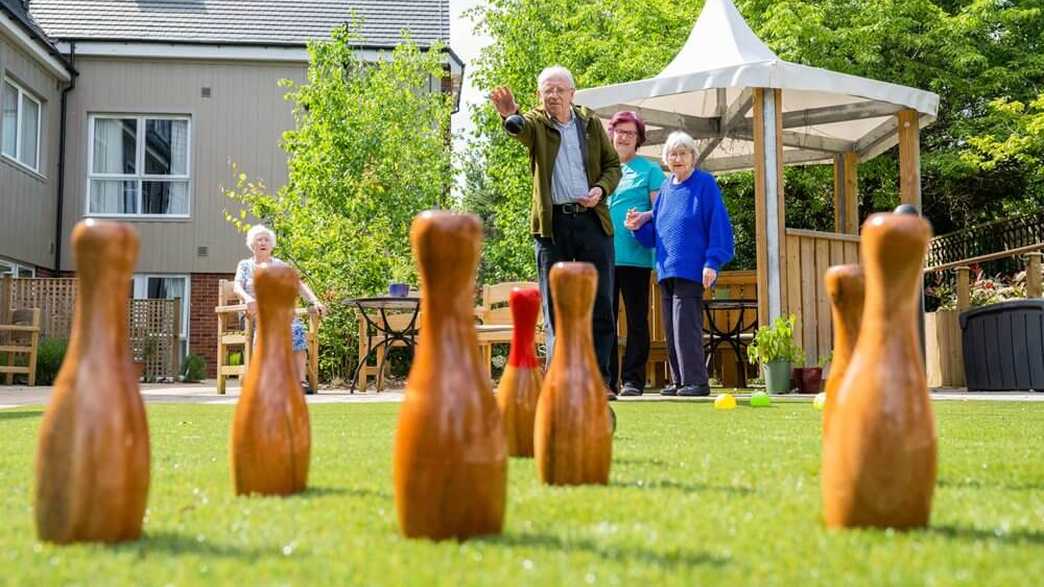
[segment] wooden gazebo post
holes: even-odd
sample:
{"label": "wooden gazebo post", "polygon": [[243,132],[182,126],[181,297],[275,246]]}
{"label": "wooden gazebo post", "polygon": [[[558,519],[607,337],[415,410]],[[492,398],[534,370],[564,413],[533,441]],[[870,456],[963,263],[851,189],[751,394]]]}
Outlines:
{"label": "wooden gazebo post", "polygon": [[[921,193],[919,118],[917,111],[910,109],[904,109],[897,113],[900,163],[899,167],[901,203],[906,204],[912,204],[923,216]],[[922,282],[918,289],[919,319],[919,329],[922,357],[926,355],[925,308]]]}
{"label": "wooden gazebo post", "polygon": [[905,204],[913,204],[921,213],[921,185],[920,162],[919,127],[918,114],[915,110],[905,109],[897,113],[898,121],[899,149],[900,161],[900,188],[901,202]]}
{"label": "wooden gazebo post", "polygon": [[859,225],[858,194],[858,166],[859,158],[857,153],[852,150],[834,155],[834,216],[835,232],[846,234],[858,234]]}
{"label": "wooden gazebo post", "polygon": [[783,165],[782,124],[782,98],[780,89],[754,88],[754,155],[757,279],[759,325],[765,325],[782,315],[787,307],[786,295],[785,210],[782,169]]}

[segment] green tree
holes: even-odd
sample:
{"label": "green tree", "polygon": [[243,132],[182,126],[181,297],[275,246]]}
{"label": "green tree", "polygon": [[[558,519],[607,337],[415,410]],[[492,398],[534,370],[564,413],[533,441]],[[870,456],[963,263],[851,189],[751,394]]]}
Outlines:
{"label": "green tree", "polygon": [[[1028,104],[1020,101],[1001,98],[991,101],[989,113],[984,119],[982,134],[971,135],[967,141],[968,147],[962,151],[962,161],[983,174],[1004,173],[1026,171],[1025,179],[1028,193],[1040,195],[1044,190],[1044,91]],[[1025,213],[1040,205],[1039,196],[1036,200],[1032,198],[1004,200],[1003,205],[1005,214]]]}
{"label": "green tree", "polygon": [[284,81],[297,126],[284,134],[282,145],[289,157],[289,178],[287,184],[274,193],[236,168],[236,185],[225,193],[242,206],[238,215],[225,214],[241,231],[249,228],[251,217],[260,219],[277,231],[277,254],[295,265],[333,312],[321,330],[321,369],[326,375],[344,373],[357,347],[354,313],[339,302],[349,297],[382,292],[390,281],[416,283],[408,236],[411,219],[422,210],[447,206],[452,177],[448,128],[452,106],[448,95],[428,89],[440,87],[444,72],[438,45],[422,52],[408,37],[385,58],[371,63],[360,60],[356,36],[348,26],[334,31],[331,40],[309,43],[310,61],[305,84]]}
{"label": "green tree", "polygon": [[[924,210],[939,233],[1044,204],[1044,188],[1032,156],[1034,103],[1044,82],[1044,0],[740,0],[735,3],[753,29],[782,59],[928,90],[942,96],[937,122],[922,134],[922,175]],[[494,40],[477,62],[475,80],[485,91],[497,85],[510,85],[523,109],[535,104],[535,77],[544,66],[559,62],[572,70],[581,88],[653,77],[678,53],[702,7],[702,2],[680,3],[669,0],[492,0],[474,12],[476,22]],[[534,275],[533,260],[514,253],[520,247],[529,248],[528,215],[530,182],[524,150],[505,136],[492,109],[485,105],[473,112],[477,130],[472,150],[486,172],[482,212],[495,226],[486,253],[486,265],[519,277]],[[824,230],[832,229],[832,172],[828,166],[790,168],[786,169],[787,226]],[[753,267],[753,184],[749,172],[719,177],[736,230],[737,256],[732,268]],[[899,203],[897,149],[860,166],[861,216]]]}

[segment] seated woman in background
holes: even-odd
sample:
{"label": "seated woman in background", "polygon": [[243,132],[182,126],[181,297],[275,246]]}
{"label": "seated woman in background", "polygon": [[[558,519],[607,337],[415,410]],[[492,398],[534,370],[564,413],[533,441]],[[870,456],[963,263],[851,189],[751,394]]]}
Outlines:
{"label": "seated woman in background", "polygon": [[[704,289],[713,285],[722,266],[729,262],[734,254],[733,230],[720,191],[713,176],[696,168],[697,145],[693,138],[684,132],[673,132],[664,144],[663,159],[672,174],[663,185],[651,211],[643,212],[633,209],[628,211],[625,225],[644,246],[656,250],[656,268],[660,285],[665,333],[672,380],[678,385],[676,394],[680,396],[705,396],[710,394],[703,347],[702,324],[702,300]],[[672,395],[673,390],[666,387],[662,393]]]}
{"label": "seated woman in background", "polygon": [[[257,266],[266,264],[277,265],[288,265],[271,254],[277,241],[274,232],[262,225],[255,225],[248,232],[246,238],[247,247],[252,251],[252,257],[238,261],[233,287],[234,291],[247,306],[247,314],[252,320],[257,312],[254,287],[254,274]],[[315,392],[307,381],[305,328],[301,321],[295,317],[291,325],[292,345],[299,380],[305,393],[310,394]],[[300,280],[299,293],[321,317],[328,311],[305,282]]]}

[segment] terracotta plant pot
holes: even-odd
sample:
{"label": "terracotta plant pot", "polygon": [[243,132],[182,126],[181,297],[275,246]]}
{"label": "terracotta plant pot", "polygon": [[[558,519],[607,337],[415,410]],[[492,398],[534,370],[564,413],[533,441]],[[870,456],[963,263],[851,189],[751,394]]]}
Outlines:
{"label": "terracotta plant pot", "polygon": [[820,392],[823,382],[822,371],[822,367],[801,367],[793,369],[793,379],[798,393],[807,394],[816,394]]}

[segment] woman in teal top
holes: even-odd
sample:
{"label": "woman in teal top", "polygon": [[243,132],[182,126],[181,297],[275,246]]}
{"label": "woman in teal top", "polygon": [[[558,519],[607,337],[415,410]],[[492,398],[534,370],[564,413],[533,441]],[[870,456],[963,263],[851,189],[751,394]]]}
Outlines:
{"label": "woman in teal top", "polygon": [[612,352],[610,358],[610,386],[615,392],[621,380],[619,394],[623,396],[641,396],[644,390],[646,364],[649,356],[650,338],[648,321],[650,276],[655,252],[642,246],[624,224],[628,210],[633,209],[642,212],[650,210],[665,176],[657,163],[637,155],[637,150],[645,141],[645,125],[635,112],[623,111],[615,114],[609,124],[611,140],[621,162],[622,177],[608,203],[614,228],[615,267],[613,305],[614,321],[619,315],[619,300],[622,293],[627,323],[627,340],[622,366],[618,364],[618,352]]}

